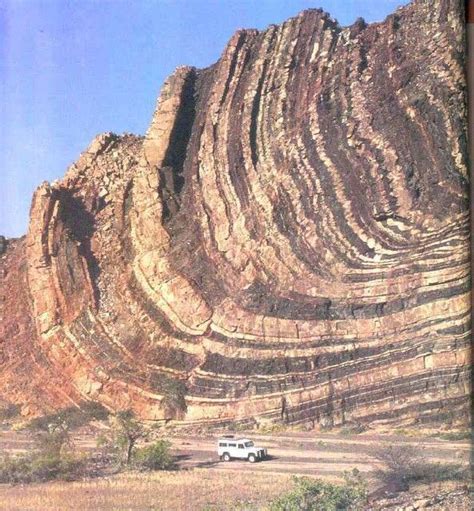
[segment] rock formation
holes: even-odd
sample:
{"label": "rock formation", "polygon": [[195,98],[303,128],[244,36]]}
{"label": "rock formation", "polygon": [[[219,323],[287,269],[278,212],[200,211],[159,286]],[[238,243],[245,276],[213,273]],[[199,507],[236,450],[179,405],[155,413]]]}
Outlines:
{"label": "rock formation", "polygon": [[207,69],[178,68],[164,85],[146,137],[99,135],[60,182],[41,184],[33,198],[29,231],[25,238],[10,241],[0,260],[1,284],[0,377],[2,398],[24,405],[24,414],[34,414],[95,399],[111,409],[132,408],[144,418],[206,423],[278,421],[327,425],[348,422],[389,423],[467,420],[469,367],[469,236],[463,20],[459,1],[452,0],[416,0],[379,23],[367,25],[362,19],[345,29],[321,10],[310,10],[265,31],[241,30],[233,36],[218,62]]}

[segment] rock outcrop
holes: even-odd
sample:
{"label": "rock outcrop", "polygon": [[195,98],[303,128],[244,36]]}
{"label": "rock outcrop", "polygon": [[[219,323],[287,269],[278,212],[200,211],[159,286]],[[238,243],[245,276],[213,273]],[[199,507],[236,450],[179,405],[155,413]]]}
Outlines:
{"label": "rock outcrop", "polygon": [[131,407],[145,419],[178,419],[190,423],[274,421],[328,425],[348,422],[389,423],[467,420],[469,392],[469,233],[463,21],[459,2],[452,0],[416,0],[379,23],[368,25],[362,20],[345,29],[321,10],[309,10],[267,31],[241,30],[234,35],[217,63],[206,69],[178,68],[164,85],[146,137],[99,135],[61,181],[40,186],[33,197],[30,228],[26,238],[10,242],[0,261],[1,282],[0,380],[2,397],[24,405],[28,415],[96,399],[112,410]]}

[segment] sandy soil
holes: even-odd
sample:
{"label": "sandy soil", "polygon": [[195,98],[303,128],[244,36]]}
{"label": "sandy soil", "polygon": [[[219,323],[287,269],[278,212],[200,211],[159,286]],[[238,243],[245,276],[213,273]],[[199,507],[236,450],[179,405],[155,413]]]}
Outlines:
{"label": "sandy soil", "polygon": [[[161,510],[172,511],[227,510],[238,509],[242,510],[265,509],[265,503],[291,486],[291,474],[304,475],[337,481],[342,479],[344,471],[356,468],[368,476],[375,466],[370,450],[385,444],[412,444],[422,448],[427,459],[432,461],[469,463],[470,445],[468,441],[456,442],[439,440],[428,437],[406,437],[370,434],[350,435],[308,433],[283,433],[264,435],[248,433],[235,436],[250,437],[255,443],[268,449],[270,455],[268,460],[256,464],[235,460],[227,463],[219,460],[216,451],[216,437],[178,436],[171,438],[174,453],[177,458],[180,471],[149,474],[126,474],[74,483],[52,483],[22,487],[0,486],[0,511],[50,510],[59,511],[105,510]],[[19,452],[29,449],[31,441],[24,432],[2,431],[0,435],[0,451]],[[84,432],[75,439],[78,449],[91,449],[95,444],[90,433]]]}
{"label": "sandy soil", "polygon": [[364,473],[369,473],[376,467],[370,451],[386,444],[410,444],[421,448],[427,460],[431,461],[465,463],[469,463],[470,447],[469,442],[454,442],[425,438],[412,439],[403,437],[380,435],[366,435],[338,436],[330,434],[300,433],[290,433],[270,435],[247,434],[257,445],[268,448],[269,460],[251,465],[245,461],[234,460],[228,463],[221,462],[216,453],[216,438],[178,437],[172,439],[175,451],[181,459],[180,464],[187,467],[206,467],[210,469],[222,471],[253,471],[261,473],[285,473],[315,476],[334,480],[342,478],[344,472],[356,468]]}

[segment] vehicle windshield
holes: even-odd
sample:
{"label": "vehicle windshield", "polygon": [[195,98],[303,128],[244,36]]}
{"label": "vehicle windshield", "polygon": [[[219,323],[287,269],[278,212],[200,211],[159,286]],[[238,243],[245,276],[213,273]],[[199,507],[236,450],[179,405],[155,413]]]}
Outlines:
{"label": "vehicle windshield", "polygon": [[245,442],[245,447],[253,447],[254,445],[255,444],[251,441],[247,441],[249,442]]}

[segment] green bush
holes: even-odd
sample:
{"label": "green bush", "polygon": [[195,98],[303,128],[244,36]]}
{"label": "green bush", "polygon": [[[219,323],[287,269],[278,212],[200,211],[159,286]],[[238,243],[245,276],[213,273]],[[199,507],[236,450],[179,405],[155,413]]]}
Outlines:
{"label": "green bush", "polygon": [[468,467],[457,464],[453,464],[447,463],[443,464],[438,462],[439,463],[429,463],[424,465],[421,469],[418,475],[418,481],[428,483],[447,481],[469,481],[470,477],[470,472]]}
{"label": "green bush", "polygon": [[367,427],[364,425],[359,423],[356,423],[352,424],[348,424],[344,426],[340,429],[340,434],[345,435],[357,435],[363,433],[367,431]]}
{"label": "green bush", "polygon": [[41,454],[34,457],[31,462],[31,474],[34,481],[46,481],[56,479],[67,480],[74,480],[80,477],[84,474],[86,459],[70,454],[59,457],[45,454]]}
{"label": "green bush", "polygon": [[0,460],[0,483],[9,483],[13,484],[29,482],[30,476],[29,477],[31,462],[28,456],[19,456],[11,457],[8,455],[4,455]]}
{"label": "green bush", "polygon": [[55,479],[66,480],[74,480],[83,476],[87,459],[71,455],[61,456],[50,455],[40,452],[36,452],[32,454],[18,455],[13,457],[5,456],[0,460],[0,483],[21,484],[50,481]]}
{"label": "green bush", "polygon": [[458,432],[448,432],[437,435],[440,438],[445,440],[454,441],[469,440],[473,438],[473,433],[469,431],[462,431]]}
{"label": "green bush", "polygon": [[173,468],[174,466],[173,458],[170,452],[171,443],[162,439],[150,445],[135,450],[133,461],[134,466],[141,470],[147,471],[162,470],[168,470]]}
{"label": "green bush", "polygon": [[352,473],[345,476],[346,482],[340,485],[306,477],[294,477],[295,488],[288,493],[280,497],[271,504],[269,511],[358,511],[363,509],[367,501],[368,494],[366,485],[357,469],[354,469]]}

